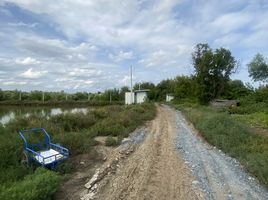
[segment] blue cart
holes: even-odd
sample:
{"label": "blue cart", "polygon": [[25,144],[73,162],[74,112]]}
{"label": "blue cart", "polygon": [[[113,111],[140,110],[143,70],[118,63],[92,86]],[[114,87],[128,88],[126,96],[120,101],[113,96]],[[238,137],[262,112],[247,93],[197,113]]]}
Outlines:
{"label": "blue cart", "polygon": [[51,143],[51,140],[49,135],[45,129],[43,128],[33,128],[35,129],[25,130],[20,130],[19,133],[24,142],[24,149],[22,162],[29,165],[29,161],[45,167],[53,169],[57,166],[57,164],[65,160],[69,157],[69,151],[68,149],[61,146],[60,145]]}

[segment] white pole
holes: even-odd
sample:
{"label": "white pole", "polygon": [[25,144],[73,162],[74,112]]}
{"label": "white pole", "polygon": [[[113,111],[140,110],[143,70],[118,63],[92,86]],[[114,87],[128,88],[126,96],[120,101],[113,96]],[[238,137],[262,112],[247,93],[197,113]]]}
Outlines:
{"label": "white pole", "polygon": [[132,78],[132,64],[130,67],[130,72],[131,86],[131,105],[133,102],[133,91]]}

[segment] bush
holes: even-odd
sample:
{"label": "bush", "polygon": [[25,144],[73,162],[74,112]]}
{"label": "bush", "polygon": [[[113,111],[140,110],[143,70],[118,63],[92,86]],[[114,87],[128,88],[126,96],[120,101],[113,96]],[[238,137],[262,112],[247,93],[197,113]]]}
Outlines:
{"label": "bush", "polygon": [[16,183],[9,187],[5,186],[1,186],[0,189],[0,199],[3,200],[19,200],[17,199],[24,200],[47,200],[52,199],[52,196],[56,191],[61,181],[61,177],[57,174],[54,172],[47,170],[43,168],[38,168],[34,173],[25,177],[22,181],[16,182]]}
{"label": "bush", "polygon": [[118,143],[117,139],[113,138],[112,136],[108,136],[105,141],[105,145],[108,146],[114,146],[118,145]]}

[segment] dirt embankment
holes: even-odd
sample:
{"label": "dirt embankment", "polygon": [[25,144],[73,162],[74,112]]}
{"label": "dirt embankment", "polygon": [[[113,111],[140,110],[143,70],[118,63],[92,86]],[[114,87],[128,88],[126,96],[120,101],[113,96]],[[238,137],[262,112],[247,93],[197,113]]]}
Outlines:
{"label": "dirt embankment", "polygon": [[[128,200],[133,199],[137,200],[141,199],[145,200],[164,199],[170,200],[181,199],[203,199],[203,195],[199,189],[191,187],[193,179],[190,171],[178,153],[175,148],[176,127],[175,118],[175,112],[159,106],[157,117],[147,127],[145,131],[146,136],[143,143],[135,146],[131,145],[126,148],[122,147],[117,148],[114,152],[112,152],[107,161],[102,168],[98,169],[95,175],[86,185],[88,189],[81,195],[81,199],[87,200],[85,199],[117,200],[121,199]],[[125,157],[131,152],[133,152],[127,158]],[[134,152],[133,148],[137,149]]]}

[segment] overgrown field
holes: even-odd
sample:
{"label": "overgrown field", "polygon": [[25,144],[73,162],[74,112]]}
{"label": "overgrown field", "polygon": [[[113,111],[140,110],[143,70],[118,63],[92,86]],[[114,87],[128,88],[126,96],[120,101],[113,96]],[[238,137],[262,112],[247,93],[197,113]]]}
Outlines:
{"label": "overgrown field", "polygon": [[[93,138],[97,136],[109,136],[106,145],[115,145],[120,143],[121,139],[128,136],[133,130],[147,121],[153,119],[156,112],[155,104],[143,104],[141,105],[121,106],[117,105],[101,107],[93,109],[87,113],[72,113],[56,115],[49,118],[41,115],[32,115],[28,117],[17,118],[6,125],[6,128],[0,126],[0,199],[50,199],[55,190],[62,180],[62,176],[58,172],[54,172],[43,169],[39,169],[27,168],[20,163],[23,147],[22,139],[20,139],[17,131],[24,128],[43,127],[49,132],[52,137],[52,141],[61,144],[69,149],[72,156],[90,151],[92,146],[97,143]],[[114,142],[113,138],[117,138]]]}
{"label": "overgrown field", "polygon": [[[248,124],[234,118],[230,113],[223,110],[214,110],[208,107],[206,107],[195,105],[189,106],[191,105],[177,105],[176,107],[181,110],[200,132],[205,139],[210,143],[223,151],[233,157],[237,158],[247,170],[257,177],[267,188],[268,186],[268,137],[255,134]],[[259,117],[256,118],[259,124]],[[266,123],[265,119],[263,123]]]}

